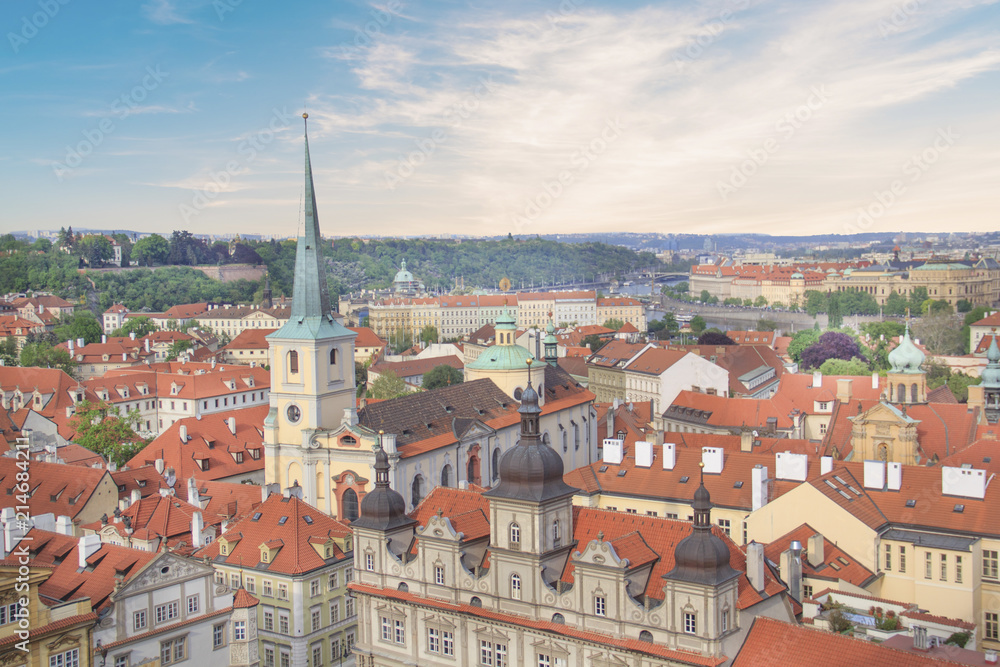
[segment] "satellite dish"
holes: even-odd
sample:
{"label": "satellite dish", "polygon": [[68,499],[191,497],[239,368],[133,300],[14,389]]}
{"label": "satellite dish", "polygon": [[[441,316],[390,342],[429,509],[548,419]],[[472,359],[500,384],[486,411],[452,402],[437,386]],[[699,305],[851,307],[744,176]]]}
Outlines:
{"label": "satellite dish", "polygon": [[756,430],[755,429],[752,433],[754,437],[758,437],[758,431]]}
{"label": "satellite dish", "polygon": [[506,276],[500,280],[499,287],[501,291],[506,292],[510,290],[511,286],[511,281]]}

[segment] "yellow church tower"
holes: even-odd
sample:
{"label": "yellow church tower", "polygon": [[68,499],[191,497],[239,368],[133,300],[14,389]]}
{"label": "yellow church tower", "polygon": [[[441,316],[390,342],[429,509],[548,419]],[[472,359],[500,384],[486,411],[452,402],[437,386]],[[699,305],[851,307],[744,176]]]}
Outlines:
{"label": "yellow church tower", "polygon": [[[291,313],[288,322],[268,337],[272,355],[270,409],[264,423],[265,465],[265,483],[280,491],[291,488],[307,502],[334,515],[343,514],[338,507],[344,490],[336,493],[334,479],[341,471],[333,469],[329,449],[332,437],[357,424],[354,366],[354,333],[337,322],[332,315],[325,275],[307,132],[305,139],[305,211],[303,236],[298,236]],[[369,466],[359,462],[358,471],[350,476],[351,484],[360,483],[361,496]],[[359,433],[351,437],[356,445],[360,444]],[[359,499],[356,494],[352,503],[356,506]]]}

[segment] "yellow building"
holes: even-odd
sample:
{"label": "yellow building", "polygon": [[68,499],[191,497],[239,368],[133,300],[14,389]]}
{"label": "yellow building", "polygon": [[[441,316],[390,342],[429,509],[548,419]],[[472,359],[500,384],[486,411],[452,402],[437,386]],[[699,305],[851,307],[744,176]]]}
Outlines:
{"label": "yellow building", "polygon": [[[98,616],[92,611],[90,598],[80,598],[65,602],[51,602],[51,606],[42,600],[38,594],[39,586],[52,575],[52,568],[41,566],[18,567],[19,549],[15,549],[0,567],[0,665],[15,667],[39,665],[51,665],[89,667],[93,664],[91,658],[91,629]],[[23,563],[29,562],[25,554]]]}

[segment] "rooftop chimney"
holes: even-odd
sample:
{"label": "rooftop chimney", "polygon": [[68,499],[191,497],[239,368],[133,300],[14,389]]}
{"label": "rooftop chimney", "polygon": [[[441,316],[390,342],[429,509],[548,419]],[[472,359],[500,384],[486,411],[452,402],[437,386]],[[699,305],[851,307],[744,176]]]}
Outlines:
{"label": "rooftop chimney", "polygon": [[652,466],[653,458],[653,443],[645,440],[635,442],[635,463],[636,467],[648,468]]}
{"label": "rooftop chimney", "polygon": [[204,524],[202,514],[201,512],[194,512],[192,516],[191,523],[192,546],[196,549],[201,548],[203,544],[202,532],[204,528]]}
{"label": "rooftop chimney", "polygon": [[131,504],[141,501],[141,492],[137,489],[132,489],[130,496],[130,504]]}
{"label": "rooftop chimney", "polygon": [[136,338],[136,334],[133,330],[129,335],[130,339],[134,341]]}
{"label": "rooftop chimney", "polygon": [[758,591],[763,591],[766,585],[765,576],[764,551],[763,545],[752,540],[747,546],[746,553],[746,571],[748,579],[753,588]]}
{"label": "rooftop chimney", "polygon": [[196,480],[192,477],[187,480],[187,500],[189,504],[199,507],[201,506],[200,495],[197,486]]}
{"label": "rooftop chimney", "polygon": [[103,334],[102,335],[102,344],[106,344],[107,342],[107,335]]}
{"label": "rooftop chimney", "polygon": [[796,600],[801,602],[802,598],[802,565],[801,558],[802,546],[800,542],[796,540],[791,542],[790,548],[781,554],[780,561],[781,574],[788,587],[790,595]]}
{"label": "rooftop chimney", "polygon": [[85,347],[85,339],[81,337],[77,339],[76,343],[77,347],[81,347],[79,348]]}
{"label": "rooftop chimney", "polygon": [[879,386],[879,375],[877,371],[872,373],[872,389],[878,390]]}
{"label": "rooftop chimney", "polygon": [[56,518],[56,532],[63,535],[70,536],[74,535],[74,530],[71,518],[65,515],[61,515]]}
{"label": "rooftop chimney", "polygon": [[68,349],[69,352],[71,356],[73,355],[75,347],[75,341],[71,339],[67,341]]}
{"label": "rooftop chimney", "polygon": [[899,491],[901,488],[902,467],[900,463],[894,462],[890,462],[887,466],[887,489],[893,491]]}
{"label": "rooftop chimney", "polygon": [[848,378],[837,378],[837,400],[841,403],[848,403],[852,397],[852,392],[853,380]]}
{"label": "rooftop chimney", "polygon": [[807,544],[807,561],[814,569],[824,562],[825,558],[824,550],[825,542],[823,536],[817,533],[809,537]]}
{"label": "rooftop chimney", "polygon": [[751,452],[753,449],[754,438],[753,431],[746,429],[742,429],[740,436],[741,439],[740,444],[740,448],[741,452]]}
{"label": "rooftop chimney", "polygon": [[620,465],[623,457],[623,441],[611,438],[607,438],[603,440],[603,462],[609,464]]}
{"label": "rooftop chimney", "polygon": [[913,634],[913,646],[915,650],[924,651],[929,651],[929,645],[926,628],[921,626],[912,626]]}
{"label": "rooftop chimney", "polygon": [[864,477],[863,484],[865,488],[876,489],[883,489],[885,484],[885,462],[872,460],[864,460]]}
{"label": "rooftop chimney", "polygon": [[87,567],[87,559],[99,550],[102,545],[100,535],[94,534],[79,537],[78,552],[78,566],[81,570]]}
{"label": "rooftop chimney", "polygon": [[988,485],[995,475],[988,475],[985,470],[944,466],[941,470],[942,474],[942,493],[948,495],[980,499],[984,499]]}
{"label": "rooftop chimney", "polygon": [[230,416],[227,420],[227,424],[231,434],[236,435],[236,421],[235,417]]}
{"label": "rooftop chimney", "polygon": [[776,453],[776,479],[799,481],[805,481],[807,477],[808,467],[808,457],[804,454],[795,454],[788,451]]}
{"label": "rooftop chimney", "polygon": [[752,470],[752,510],[755,511],[767,504],[769,500],[768,485],[768,471],[767,467],[756,465]]}
{"label": "rooftop chimney", "polygon": [[187,426],[182,423],[179,427],[179,437],[182,444],[186,443],[188,440],[188,435]]}
{"label": "rooftop chimney", "polygon": [[724,466],[724,449],[716,447],[702,447],[702,462],[704,465],[704,472],[707,474],[721,474]]}
{"label": "rooftop chimney", "polygon": [[148,337],[144,339],[144,342],[145,352],[148,353],[150,352],[150,341]]}
{"label": "rooftop chimney", "polygon": [[676,464],[676,443],[664,443],[662,447],[663,461],[662,465],[664,470],[673,470]]}
{"label": "rooftop chimney", "polygon": [[822,374],[819,370],[815,370],[813,374],[812,384],[812,388],[818,388],[822,386]]}
{"label": "rooftop chimney", "polygon": [[833,470],[833,456],[822,456],[820,459],[820,470],[821,474],[827,474]]}

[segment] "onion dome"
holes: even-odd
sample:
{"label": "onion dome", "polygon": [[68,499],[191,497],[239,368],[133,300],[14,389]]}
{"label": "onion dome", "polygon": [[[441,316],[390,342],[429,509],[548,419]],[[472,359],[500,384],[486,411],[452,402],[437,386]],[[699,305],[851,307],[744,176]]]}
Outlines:
{"label": "onion dome", "polygon": [[389,487],[389,458],[382,446],[380,437],[378,446],[375,452],[375,464],[376,482],[375,489],[365,495],[361,502],[359,518],[352,522],[352,527],[359,527],[382,531],[390,530],[415,523],[405,512],[406,504],[401,494]]}
{"label": "onion dome", "polygon": [[517,328],[516,319],[506,307],[495,322],[495,336],[496,342],[481,353],[479,357],[466,365],[466,369],[489,371],[523,370],[527,362],[534,359],[529,350],[515,343],[515,333]]}
{"label": "onion dome", "polygon": [[996,389],[1000,388],[1000,347],[998,347],[996,334],[994,333],[992,340],[987,352],[988,364],[981,374],[981,383],[985,388]]}
{"label": "onion dome", "polygon": [[401,262],[401,269],[397,273],[394,278],[394,282],[399,283],[406,283],[413,282],[413,274],[406,269],[406,261],[404,258]]}
{"label": "onion dome", "polygon": [[925,355],[920,351],[912,341],[909,334],[909,329],[907,324],[903,339],[899,345],[889,353],[888,358],[891,367],[890,372],[897,373],[921,373],[921,366],[925,359]]}
{"label": "onion dome", "polygon": [[518,410],[521,415],[521,425],[520,442],[501,456],[498,466],[499,484],[483,495],[492,498],[503,498],[541,502],[573,494],[579,490],[566,484],[563,480],[564,465],[561,457],[548,445],[542,442],[539,431],[539,418],[541,410],[538,404],[538,396],[529,379],[528,384],[521,397],[521,405]]}
{"label": "onion dome", "polygon": [[683,539],[675,548],[674,555],[675,567],[663,578],[705,585],[719,585],[741,574],[730,565],[730,551],[725,541],[713,534],[710,515],[712,505],[709,492],[704,485],[704,474],[702,470],[702,478],[700,486],[695,492],[692,506],[694,510],[694,524],[692,533]]}

